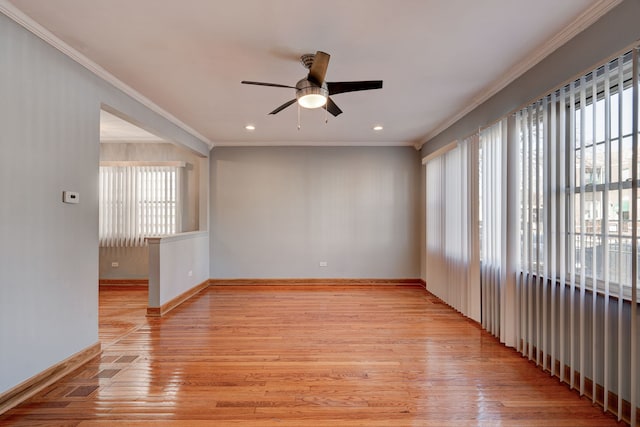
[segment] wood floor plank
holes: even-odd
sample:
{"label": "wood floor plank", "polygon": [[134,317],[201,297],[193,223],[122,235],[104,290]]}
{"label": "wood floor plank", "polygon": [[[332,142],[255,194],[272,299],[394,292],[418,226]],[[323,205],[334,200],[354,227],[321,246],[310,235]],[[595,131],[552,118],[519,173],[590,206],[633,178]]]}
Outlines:
{"label": "wood floor plank", "polygon": [[103,355],[0,417],[1,426],[166,426],[371,426],[619,426],[615,419],[528,362],[418,286],[406,285],[231,285],[210,287],[161,318],[146,318],[147,288],[100,287],[100,333]]}

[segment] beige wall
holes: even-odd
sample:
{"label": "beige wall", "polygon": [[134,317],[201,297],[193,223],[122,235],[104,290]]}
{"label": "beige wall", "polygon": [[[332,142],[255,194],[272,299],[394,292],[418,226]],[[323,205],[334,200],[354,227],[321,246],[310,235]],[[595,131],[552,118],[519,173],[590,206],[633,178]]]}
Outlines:
{"label": "beige wall", "polygon": [[[411,147],[288,147],[232,148],[213,148],[210,166],[211,216],[211,275],[215,278],[420,278],[420,214],[421,168],[419,152]],[[319,266],[322,261],[328,262],[326,267]]]}
{"label": "beige wall", "polygon": [[[0,13],[0,176],[0,355],[0,394],[98,342],[98,204],[99,120],[101,107],[108,105],[154,133],[207,156],[207,145],[112,86]],[[80,192],[80,203],[73,205],[62,203],[63,190]]]}

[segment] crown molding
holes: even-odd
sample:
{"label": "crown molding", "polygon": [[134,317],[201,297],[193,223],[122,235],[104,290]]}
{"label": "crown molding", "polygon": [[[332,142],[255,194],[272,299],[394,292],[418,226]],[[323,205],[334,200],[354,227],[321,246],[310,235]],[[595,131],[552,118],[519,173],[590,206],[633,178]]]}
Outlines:
{"label": "crown molding", "polygon": [[411,142],[391,141],[352,141],[348,142],[344,141],[266,141],[259,140],[255,141],[220,141],[216,142],[215,147],[412,147],[414,146]]}
{"label": "crown molding", "polygon": [[117,78],[102,67],[88,58],[66,43],[17,8],[7,0],[0,0],[0,12],[21,26],[88,70],[139,102],[143,105],[183,130],[206,144],[210,149],[214,146],[213,142],[168,112],[140,93]]}
{"label": "crown molding", "polygon": [[415,144],[416,149],[421,149],[424,144],[442,132],[479,106],[537,64],[545,58],[577,35],[623,1],[624,0],[599,0],[582,13],[571,23],[550,39],[545,42],[524,59],[511,68],[480,93],[471,99],[469,103],[459,112],[442,122],[425,137],[422,142]]}

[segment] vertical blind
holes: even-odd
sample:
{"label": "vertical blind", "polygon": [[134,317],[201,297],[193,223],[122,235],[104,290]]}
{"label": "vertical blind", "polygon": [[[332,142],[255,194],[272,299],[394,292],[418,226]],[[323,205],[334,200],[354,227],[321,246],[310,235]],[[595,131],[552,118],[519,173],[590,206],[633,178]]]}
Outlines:
{"label": "vertical blind", "polygon": [[636,48],[596,68],[461,143],[448,152],[426,162],[426,276],[428,289],[457,310],[481,322],[485,329],[563,382],[635,425],[640,383],[638,379],[638,231],[638,175],[639,69],[638,52]]}
{"label": "vertical blind", "polygon": [[426,280],[428,290],[461,313],[475,320],[480,321],[479,272],[477,254],[478,250],[477,211],[471,203],[477,196],[477,182],[473,173],[467,168],[477,157],[478,138],[476,136],[460,143],[444,154],[426,162],[426,253],[427,257]]}
{"label": "vertical blind", "polygon": [[[638,59],[635,50],[595,69],[517,113],[515,122],[519,141],[520,225],[520,273],[518,277],[518,317],[517,340],[521,353],[584,394],[601,403],[606,411],[610,408],[609,392],[619,397],[614,408],[619,418],[625,415],[635,425],[638,387],[637,374],[637,294],[638,118]],[[623,398],[632,409],[624,415]]]}
{"label": "vertical blind", "polygon": [[107,247],[134,246],[144,246],[146,237],[154,237],[176,233],[180,228],[179,192],[180,168],[173,166],[101,166],[99,182],[99,238],[100,246]]}
{"label": "vertical blind", "polygon": [[445,302],[463,314],[482,323],[485,328],[504,341],[502,324],[506,321],[499,308],[504,305],[506,276],[505,260],[506,244],[506,174],[503,170],[506,166],[506,153],[503,149],[503,141],[506,137],[506,119],[458,143],[447,152],[426,162],[426,205],[427,288]]}
{"label": "vertical blind", "polygon": [[504,341],[502,324],[504,320],[501,308],[504,304],[506,276],[505,256],[506,248],[506,157],[503,148],[503,142],[506,138],[506,121],[504,119],[494,125],[480,132],[480,141],[478,166],[479,182],[479,198],[478,202],[480,211],[480,269],[482,300],[482,326],[487,330]]}

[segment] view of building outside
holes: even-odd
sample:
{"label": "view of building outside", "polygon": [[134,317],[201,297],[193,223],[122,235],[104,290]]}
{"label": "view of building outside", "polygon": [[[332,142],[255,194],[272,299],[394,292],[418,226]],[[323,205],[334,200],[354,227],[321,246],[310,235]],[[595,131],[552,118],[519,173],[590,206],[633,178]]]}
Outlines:
{"label": "view of building outside", "polygon": [[640,110],[634,105],[630,54],[621,59],[617,59],[535,103],[517,114],[518,134],[520,141],[520,257],[522,270],[539,275],[546,274],[559,278],[560,263],[564,262],[567,281],[572,275],[575,281],[584,278],[589,286],[603,287],[603,282],[629,287],[632,283],[633,226],[634,199],[633,194],[633,120]]}

